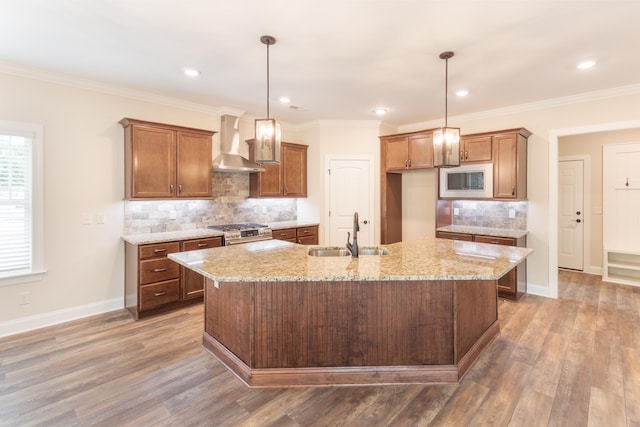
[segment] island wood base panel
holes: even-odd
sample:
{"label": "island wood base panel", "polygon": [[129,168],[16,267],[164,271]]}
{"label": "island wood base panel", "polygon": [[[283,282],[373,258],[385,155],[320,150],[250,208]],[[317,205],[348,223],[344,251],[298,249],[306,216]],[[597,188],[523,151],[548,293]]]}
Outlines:
{"label": "island wood base panel", "polygon": [[484,349],[499,333],[499,323],[497,320],[481,337],[457,365],[415,366],[374,366],[352,367],[294,368],[252,369],[214,338],[205,333],[203,337],[203,346],[209,351],[243,382],[251,388],[318,386],[406,384],[453,383],[459,382],[467,372]]}
{"label": "island wood base panel", "polygon": [[497,285],[495,280],[336,281],[218,282],[207,280],[205,291],[204,345],[250,386],[260,386],[453,382],[459,381],[487,344],[499,331],[497,315]]}

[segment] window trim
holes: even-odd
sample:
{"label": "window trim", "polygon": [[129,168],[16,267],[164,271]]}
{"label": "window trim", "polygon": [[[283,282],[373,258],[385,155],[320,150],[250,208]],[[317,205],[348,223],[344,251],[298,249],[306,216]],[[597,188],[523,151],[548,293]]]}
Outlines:
{"label": "window trim", "polygon": [[46,271],[44,267],[44,208],[43,185],[43,126],[40,124],[8,121],[0,120],[0,132],[14,133],[28,133],[33,135],[32,144],[32,257],[32,267],[30,271],[25,271],[0,278],[0,286],[4,286],[37,281],[42,279]]}

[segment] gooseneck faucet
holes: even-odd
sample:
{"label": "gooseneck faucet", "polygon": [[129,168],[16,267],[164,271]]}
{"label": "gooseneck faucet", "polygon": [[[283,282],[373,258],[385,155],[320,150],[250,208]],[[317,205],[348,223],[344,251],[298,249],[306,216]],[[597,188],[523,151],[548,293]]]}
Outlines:
{"label": "gooseneck faucet", "polygon": [[359,252],[357,240],[357,233],[359,230],[359,225],[358,212],[355,212],[353,222],[353,243],[350,242],[351,235],[348,231],[348,234],[346,246],[349,251],[350,251],[353,258],[358,258],[358,252]]}

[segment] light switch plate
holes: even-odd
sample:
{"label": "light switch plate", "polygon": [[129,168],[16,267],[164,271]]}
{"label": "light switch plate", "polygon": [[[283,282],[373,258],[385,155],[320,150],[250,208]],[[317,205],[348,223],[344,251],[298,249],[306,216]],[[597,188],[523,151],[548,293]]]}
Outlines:
{"label": "light switch plate", "polygon": [[453,215],[457,216],[458,214],[459,216],[459,208],[453,208]]}
{"label": "light switch plate", "polygon": [[514,209],[510,209],[509,212],[509,218],[513,218],[511,219],[515,218],[515,211]]}

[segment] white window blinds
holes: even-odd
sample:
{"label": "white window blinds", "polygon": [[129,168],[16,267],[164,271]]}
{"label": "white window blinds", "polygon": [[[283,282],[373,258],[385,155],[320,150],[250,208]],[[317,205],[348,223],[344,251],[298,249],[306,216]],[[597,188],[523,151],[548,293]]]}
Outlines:
{"label": "white window blinds", "polygon": [[22,123],[0,122],[0,284],[19,283],[12,279],[23,277],[20,281],[33,280],[35,275],[43,273],[42,238],[42,146],[41,142],[42,130],[40,126]]}

